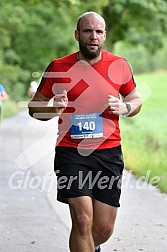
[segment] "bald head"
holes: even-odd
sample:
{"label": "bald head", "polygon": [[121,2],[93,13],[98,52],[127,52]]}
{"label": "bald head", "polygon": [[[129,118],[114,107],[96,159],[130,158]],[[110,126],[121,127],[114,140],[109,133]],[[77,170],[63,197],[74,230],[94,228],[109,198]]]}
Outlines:
{"label": "bald head", "polygon": [[104,18],[97,13],[90,11],[92,12],[87,12],[81,15],[78,19],[77,24],[77,28],[75,31],[75,38],[78,42],[79,44],[79,54],[80,58],[85,59],[91,61],[95,61],[101,58],[101,50],[106,37],[105,24]]}
{"label": "bald head", "polygon": [[78,18],[77,23],[77,29],[79,32],[80,28],[80,27],[83,21],[89,18],[92,18],[97,20],[97,21],[102,23],[104,27],[105,30],[105,21],[103,17],[97,13],[92,11],[88,12],[87,12],[83,14]]}

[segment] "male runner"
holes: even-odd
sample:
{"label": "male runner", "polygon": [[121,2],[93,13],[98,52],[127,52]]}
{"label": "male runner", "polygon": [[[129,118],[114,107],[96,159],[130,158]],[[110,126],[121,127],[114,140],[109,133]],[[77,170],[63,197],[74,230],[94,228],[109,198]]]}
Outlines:
{"label": "male runner", "polygon": [[[55,116],[59,116],[59,134],[56,145],[55,164],[54,168],[58,179],[57,185],[58,189],[57,199],[62,202],[68,203],[71,215],[72,223],[69,245],[72,252],[97,252],[101,251],[100,245],[108,240],[113,231],[121,192],[121,179],[124,165],[121,148],[121,141],[119,125],[119,115],[134,116],[139,112],[141,107],[141,100],[139,95],[129,66],[126,60],[102,49],[106,37],[105,22],[102,16],[94,12],[86,12],[78,18],[77,25],[75,32],[75,38],[79,45],[79,51],[52,61],[47,67],[43,77],[36,93],[29,104],[29,112],[32,117],[42,120],[48,120]],[[53,106],[47,106],[51,98],[54,98]]]}

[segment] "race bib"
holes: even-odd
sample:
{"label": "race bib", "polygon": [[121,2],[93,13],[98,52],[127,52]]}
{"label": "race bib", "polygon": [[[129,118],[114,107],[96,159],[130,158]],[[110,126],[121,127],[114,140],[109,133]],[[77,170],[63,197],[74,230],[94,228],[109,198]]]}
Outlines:
{"label": "race bib", "polygon": [[75,114],[71,116],[70,125],[70,134],[72,139],[76,139],[93,138],[98,138],[103,137],[103,119],[101,115],[101,113],[93,113],[91,114]]}

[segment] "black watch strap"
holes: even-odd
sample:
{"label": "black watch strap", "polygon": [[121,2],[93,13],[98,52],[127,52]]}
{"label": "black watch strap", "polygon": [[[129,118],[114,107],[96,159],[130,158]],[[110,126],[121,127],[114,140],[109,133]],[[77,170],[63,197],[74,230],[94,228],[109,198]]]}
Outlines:
{"label": "black watch strap", "polygon": [[124,114],[122,115],[124,115],[128,114],[131,110],[131,105],[128,103],[124,103],[126,104],[127,112]]}

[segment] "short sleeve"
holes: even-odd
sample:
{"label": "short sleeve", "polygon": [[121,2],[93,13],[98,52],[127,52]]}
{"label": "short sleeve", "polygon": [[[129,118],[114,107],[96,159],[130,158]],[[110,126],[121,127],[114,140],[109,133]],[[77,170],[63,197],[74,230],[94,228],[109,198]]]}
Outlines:
{"label": "short sleeve", "polygon": [[134,79],[133,74],[132,68],[129,63],[125,60],[126,63],[128,68],[127,67],[128,71],[125,72],[128,72],[124,74],[126,75],[125,77],[126,81],[123,83],[122,84],[120,88],[119,93],[124,97],[125,97],[129,94],[136,88],[136,84]]}
{"label": "short sleeve", "polygon": [[52,88],[55,82],[54,78],[52,76],[54,75],[51,73],[55,72],[54,66],[54,62],[52,61],[47,67],[44,72],[43,76],[39,85],[37,91],[49,98],[51,99],[54,96]]}

